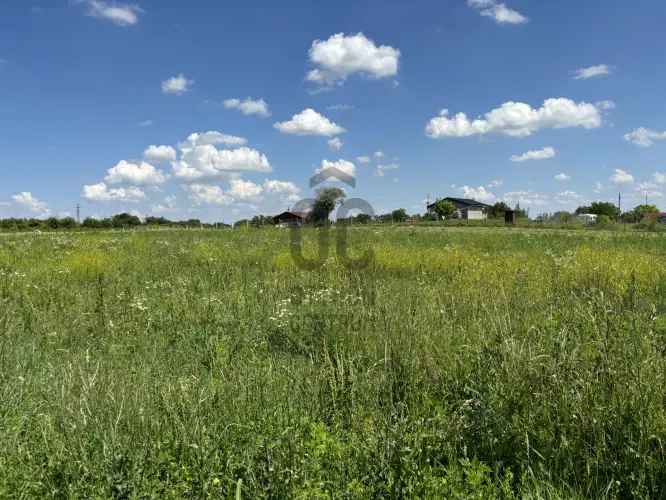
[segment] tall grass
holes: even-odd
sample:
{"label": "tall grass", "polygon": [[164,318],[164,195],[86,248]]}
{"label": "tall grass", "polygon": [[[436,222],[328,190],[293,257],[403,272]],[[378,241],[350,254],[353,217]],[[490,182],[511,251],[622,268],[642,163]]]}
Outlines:
{"label": "tall grass", "polygon": [[[288,232],[276,230],[66,234],[3,237],[0,247],[0,497],[309,498],[661,498],[666,494],[666,239],[659,234],[505,229],[373,227],[350,230],[352,254],[372,246],[377,257],[369,269],[348,272],[333,255],[318,272],[296,269],[288,253]],[[314,248],[314,234],[307,234],[308,249]]]}

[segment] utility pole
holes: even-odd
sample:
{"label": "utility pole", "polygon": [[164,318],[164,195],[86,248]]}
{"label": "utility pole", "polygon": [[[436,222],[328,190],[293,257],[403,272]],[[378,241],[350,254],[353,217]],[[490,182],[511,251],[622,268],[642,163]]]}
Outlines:
{"label": "utility pole", "polygon": [[77,203],[76,208],[76,216],[77,224],[80,224],[80,204]]}
{"label": "utility pole", "polygon": [[622,212],[621,209],[621,193],[622,192],[618,193],[618,209],[621,215]]}

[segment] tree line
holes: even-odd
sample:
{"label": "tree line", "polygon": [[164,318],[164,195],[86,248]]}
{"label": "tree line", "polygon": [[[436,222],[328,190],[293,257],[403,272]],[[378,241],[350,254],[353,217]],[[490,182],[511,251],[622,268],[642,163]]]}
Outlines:
{"label": "tree line", "polygon": [[[100,219],[89,217],[80,223],[71,217],[39,219],[31,218],[12,218],[0,219],[0,231],[50,230],[82,228],[87,229],[114,229],[148,227],[215,228],[230,228],[231,226],[222,222],[214,223],[205,223],[196,218],[179,221],[170,220],[166,218],[150,216],[142,220],[138,216],[127,213],[123,213]],[[560,211],[550,214],[542,214],[536,218],[537,222],[568,223],[573,222],[582,214],[597,215],[597,224],[605,224],[613,222],[636,223],[656,222],[661,213],[655,205],[642,204],[622,213],[615,204],[608,202],[594,202],[590,205],[578,207],[574,212]],[[399,208],[387,213],[374,216],[362,213],[346,218],[337,219],[337,223],[367,224],[372,222],[379,223],[403,223],[408,221],[421,222],[457,218],[457,211],[455,205],[449,201],[439,200],[434,204],[433,211],[425,214],[408,214],[404,208]],[[345,200],[345,192],[338,188],[324,188],[319,190],[313,203],[308,212],[306,222],[315,225],[330,224],[330,214]],[[506,211],[513,210],[518,219],[527,219],[528,213],[518,205],[512,209],[505,202],[497,202],[489,208],[487,214],[489,219],[503,219]],[[257,215],[249,219],[242,219],[234,223],[233,227],[256,227],[275,225],[274,216]]]}
{"label": "tree line", "polygon": [[175,221],[160,217],[147,217],[143,220],[137,216],[127,213],[120,213],[107,218],[98,219],[91,217],[86,218],[80,223],[71,217],[50,217],[46,219],[26,218],[12,218],[0,219],[0,230],[7,231],[44,230],[74,229],[78,228],[91,229],[117,229],[143,227],[159,227],[216,228],[231,227],[226,223],[205,223],[197,219],[190,219],[182,221]]}

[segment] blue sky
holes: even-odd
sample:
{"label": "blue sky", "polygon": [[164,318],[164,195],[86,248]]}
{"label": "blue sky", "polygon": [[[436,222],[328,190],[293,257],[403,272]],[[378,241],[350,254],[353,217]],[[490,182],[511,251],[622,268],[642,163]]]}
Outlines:
{"label": "blue sky", "polygon": [[615,200],[621,191],[628,207],[645,199],[666,209],[666,115],[664,54],[666,3],[654,0],[636,2],[484,0],[310,2],[213,1],[139,0],[135,3],[105,0],[4,1],[0,11],[0,79],[4,98],[0,107],[3,149],[0,217],[72,214],[80,202],[83,216],[131,211],[143,215],[230,221],[260,213],[273,214],[312,194],[307,180],[318,169],[332,164],[355,173],[359,184],[350,194],[368,199],[379,213],[402,206],[412,213],[422,212],[426,197],[467,196],[490,202],[501,200],[529,207],[531,215],[574,207],[593,200]]}

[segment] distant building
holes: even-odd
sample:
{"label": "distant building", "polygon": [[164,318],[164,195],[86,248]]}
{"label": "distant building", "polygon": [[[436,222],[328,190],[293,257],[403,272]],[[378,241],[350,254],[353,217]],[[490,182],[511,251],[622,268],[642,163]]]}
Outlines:
{"label": "distant building", "polygon": [[[488,212],[492,207],[489,205],[472,199],[454,198],[448,197],[438,201],[446,201],[450,202],[456,207],[456,218],[468,220],[484,220],[488,218]],[[427,206],[428,213],[432,215],[437,215],[435,209],[436,202]]]}
{"label": "distant building", "polygon": [[301,212],[286,211],[278,215],[273,218],[275,224],[279,227],[298,227],[303,225],[306,219],[306,214]]}
{"label": "distant building", "polygon": [[662,212],[658,215],[657,220],[657,222],[662,224],[666,224],[666,212]]}

